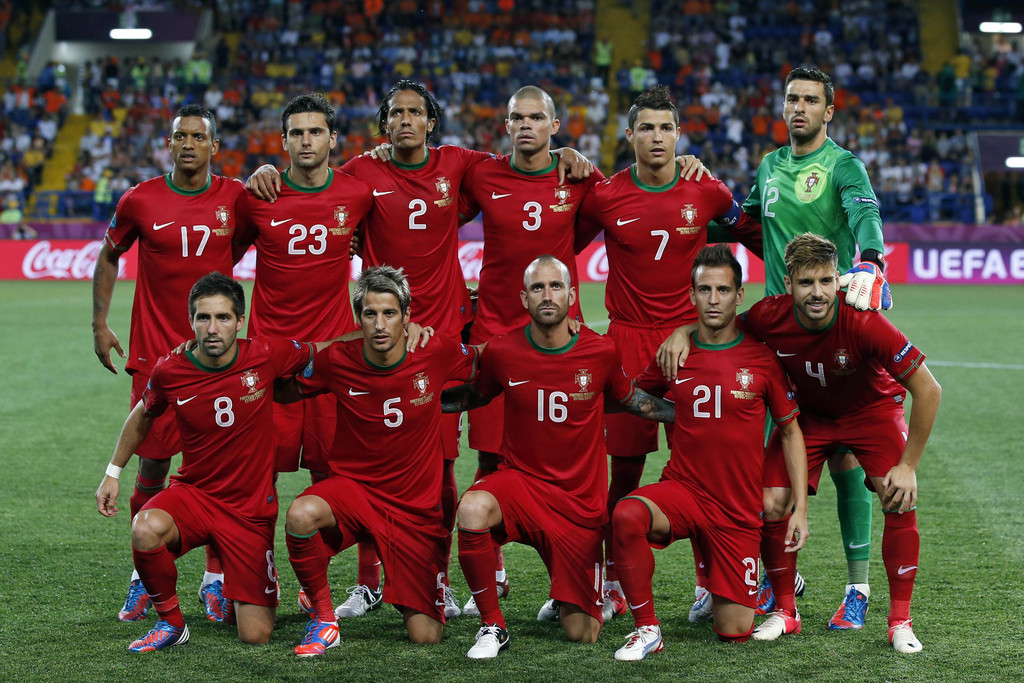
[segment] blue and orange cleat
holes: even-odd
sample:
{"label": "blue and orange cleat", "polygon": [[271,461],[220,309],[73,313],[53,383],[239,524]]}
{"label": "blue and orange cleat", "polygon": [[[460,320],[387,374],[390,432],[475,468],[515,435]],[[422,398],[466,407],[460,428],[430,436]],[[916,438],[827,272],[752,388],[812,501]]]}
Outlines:
{"label": "blue and orange cleat", "polygon": [[755,610],[755,615],[765,615],[773,612],[775,608],[776,602],[772,588],[766,574],[762,574],[761,580],[757,594],[757,602]]}
{"label": "blue and orange cleat", "polygon": [[118,614],[119,620],[125,622],[137,621],[145,617],[152,603],[150,598],[146,590],[142,584],[141,580],[137,579],[130,582],[129,589],[123,606]]}
{"label": "blue and orange cleat", "polygon": [[186,643],[189,638],[189,632],[187,624],[180,628],[174,627],[166,621],[161,619],[156,624],[143,638],[133,641],[129,646],[129,650],[133,652],[146,652],[159,650]]}
{"label": "blue and orange cleat", "polygon": [[846,597],[828,624],[828,630],[858,630],[863,628],[868,607],[870,591],[868,584],[848,584]]}
{"label": "blue and orange cleat", "polygon": [[307,623],[306,630],[302,642],[294,648],[294,655],[301,657],[311,657],[324,654],[327,649],[340,645],[340,638],[337,622],[322,622],[314,618]]}
{"label": "blue and orange cleat", "polygon": [[199,598],[205,609],[207,617],[210,621],[221,623],[235,623],[233,601],[223,596],[223,582],[218,580],[202,586],[199,590]]}

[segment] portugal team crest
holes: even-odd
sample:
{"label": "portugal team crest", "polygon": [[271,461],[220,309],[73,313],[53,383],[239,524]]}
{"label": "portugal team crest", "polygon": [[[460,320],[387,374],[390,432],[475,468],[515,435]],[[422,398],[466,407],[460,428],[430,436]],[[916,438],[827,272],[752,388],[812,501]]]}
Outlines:
{"label": "portugal team crest", "polygon": [[437,178],[435,185],[436,189],[443,194],[446,199],[451,189],[450,181],[444,176]]}
{"label": "portugal team crest", "polygon": [[592,376],[588,369],[580,369],[575,376],[575,381],[581,392],[586,392],[592,383]]}
{"label": "portugal team crest", "polygon": [[841,369],[847,369],[851,360],[849,354],[845,348],[839,348],[834,355],[834,360],[837,367]]}
{"label": "portugal team crest", "polygon": [[750,372],[748,368],[742,368],[736,375],[736,380],[740,385],[742,390],[746,391],[754,381],[754,374]]}
{"label": "portugal team crest", "polygon": [[554,191],[556,199],[561,203],[565,203],[569,199],[571,195],[571,191],[569,187],[565,186],[558,186]]}
{"label": "portugal team crest", "polygon": [[345,206],[336,206],[334,213],[334,217],[337,223],[337,228],[344,228],[347,220],[348,214]]}
{"label": "portugal team crest", "polygon": [[231,218],[231,211],[225,206],[218,206],[215,212],[215,216],[221,223],[221,228],[229,228],[228,224]]}
{"label": "portugal team crest", "polygon": [[797,174],[794,190],[797,199],[802,203],[809,203],[814,201],[822,195],[828,184],[828,172],[826,168],[819,164],[813,164],[803,169]]}
{"label": "portugal team crest", "polygon": [[698,217],[698,211],[694,205],[687,203],[681,211],[682,216],[687,222],[688,226],[693,226]]}
{"label": "portugal team crest", "polygon": [[421,372],[416,374],[413,380],[413,386],[420,392],[421,396],[426,395],[430,385],[429,377],[423,372]]}
{"label": "portugal team crest", "polygon": [[242,385],[251,393],[255,393],[260,380],[258,374],[255,370],[248,370],[240,376]]}

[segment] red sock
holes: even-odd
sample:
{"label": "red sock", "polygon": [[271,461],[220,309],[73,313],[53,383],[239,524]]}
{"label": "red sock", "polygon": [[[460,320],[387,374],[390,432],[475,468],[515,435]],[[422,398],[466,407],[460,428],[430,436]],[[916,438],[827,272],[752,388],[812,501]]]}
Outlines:
{"label": "red sock", "polygon": [[604,540],[606,559],[606,581],[613,581],[618,580],[617,571],[615,565],[615,552],[614,547],[612,518],[614,510],[619,500],[628,495],[638,487],[643,472],[646,456],[642,455],[638,457],[629,457],[611,456],[611,476],[607,502],[608,522],[604,529]]}
{"label": "red sock", "polygon": [[308,537],[297,536],[286,531],[286,540],[289,553],[289,560],[300,585],[313,605],[313,614],[317,620],[331,622],[336,621],[331,600],[331,595],[327,577],[328,556],[325,552],[318,532]]}
{"label": "red sock", "polygon": [[625,498],[616,506],[613,519],[614,531],[614,545],[616,556],[620,558],[617,568],[618,577],[631,610],[637,627],[659,625],[655,614],[652,583],[655,565],[654,556],[647,538],[651,528],[651,512],[643,502],[634,498]]}
{"label": "red sock", "polygon": [[212,544],[206,544],[206,564],[205,571],[214,574],[222,574],[224,573],[220,559],[216,554],[216,552]]}
{"label": "red sock", "polygon": [[176,593],[177,571],[173,555],[165,545],[149,551],[140,551],[133,546],[132,550],[135,567],[160,617],[176,628],[182,628],[185,624]]}
{"label": "red sock", "polygon": [[490,533],[488,529],[479,530],[467,529],[460,526],[458,530],[458,540],[459,562],[468,586],[480,612],[482,624],[498,624],[502,629],[506,627],[503,615],[498,604],[495,580],[495,569],[493,547]]}
{"label": "red sock", "polygon": [[693,554],[695,570],[695,585],[705,588],[708,588],[708,577],[703,555],[698,544],[691,538],[692,555]]}
{"label": "red sock", "polygon": [[776,599],[777,609],[783,609],[795,615],[796,609],[794,587],[796,568],[796,553],[786,553],[785,537],[788,525],[789,516],[781,520],[765,521],[763,528],[760,550],[766,574],[771,584],[773,593]]}
{"label": "red sock", "polygon": [[915,511],[910,511],[901,515],[897,513],[885,513],[884,518],[884,527],[882,543],[882,558],[886,569],[890,591],[890,611],[888,619],[890,625],[910,619],[910,606],[919,559],[920,540]]}
{"label": "red sock", "polygon": [[442,513],[442,522],[447,534],[445,538],[445,574],[443,580],[444,585],[450,586],[450,562],[453,539],[453,531],[458,503],[458,492],[454,469],[454,460],[444,460],[442,479],[441,501]]}
{"label": "red sock", "polygon": [[364,585],[373,590],[380,590],[381,578],[380,580],[381,563],[375,545],[370,541],[359,541],[357,545],[357,584]]}
{"label": "red sock", "polygon": [[754,623],[752,622],[749,630],[744,633],[736,634],[727,634],[720,631],[715,626],[715,631],[720,641],[723,642],[744,643],[749,639],[754,629]]}
{"label": "red sock", "polygon": [[133,519],[146,503],[164,488],[165,482],[165,478],[157,479],[150,479],[139,476],[137,476],[134,489],[130,497],[130,507],[131,519]]}

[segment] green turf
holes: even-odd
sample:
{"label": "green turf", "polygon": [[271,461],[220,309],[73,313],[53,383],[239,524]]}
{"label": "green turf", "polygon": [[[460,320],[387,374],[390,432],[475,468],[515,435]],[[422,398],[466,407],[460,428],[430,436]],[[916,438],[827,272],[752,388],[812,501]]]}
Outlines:
{"label": "green turf", "polygon": [[[305,622],[293,605],[297,589],[280,536],[278,545],[283,601],[272,643],[263,647],[240,646],[233,629],[203,620],[195,594],[202,571],[202,553],[193,553],[181,560],[179,588],[193,638],[187,645],[160,653],[131,656],[125,647],[154,623],[122,624],[116,620],[131,564],[126,513],[111,521],[96,514],[93,496],[127,410],[128,376],[111,376],[96,361],[91,347],[89,284],[60,282],[1,283],[0,288],[0,353],[5,365],[0,393],[0,445],[4,470],[0,518],[0,669],[9,680],[402,680],[419,679],[592,680],[636,678],[675,680],[818,680],[841,681],[1012,680],[1024,675],[1022,615],[1024,411],[1024,364],[1015,341],[1024,338],[1022,287],[896,287],[893,320],[925,351],[944,390],[942,409],[919,472],[922,551],[914,607],[915,627],[926,649],[918,656],[899,656],[885,643],[886,583],[880,556],[881,515],[876,513],[871,569],[872,606],[864,632],[832,633],[823,628],[838,603],[845,578],[832,486],[826,483],[810,508],[811,539],[799,562],[809,586],[802,600],[803,633],[770,644],[719,645],[709,624],[689,625],[685,617],[692,598],[692,559],[686,542],[658,552],[655,591],[667,650],[636,665],[614,662],[612,655],[632,626],[628,617],[609,623],[596,646],[567,644],[557,626],[534,621],[549,584],[534,550],[517,545],[505,550],[513,591],[503,605],[513,640],[511,650],[492,662],[472,662],[463,657],[478,626],[469,618],[452,621],[440,646],[407,645],[399,616],[389,607],[341,624],[343,645],[316,661],[300,661],[290,655]],[[127,343],[131,283],[118,283],[111,323],[123,342]],[[335,558],[330,573],[337,597],[355,578],[353,550]],[[604,320],[600,286],[586,285],[581,294],[588,320]],[[286,505],[307,483],[300,473],[282,477],[281,500]],[[470,483],[476,463],[467,451],[456,466],[461,489]],[[644,482],[656,479],[666,454],[650,457]],[[461,601],[469,596],[455,563],[452,583]],[[130,487],[135,465],[130,465],[123,478]],[[972,363],[997,364],[994,368],[968,367]],[[751,287],[749,302],[761,294]]]}

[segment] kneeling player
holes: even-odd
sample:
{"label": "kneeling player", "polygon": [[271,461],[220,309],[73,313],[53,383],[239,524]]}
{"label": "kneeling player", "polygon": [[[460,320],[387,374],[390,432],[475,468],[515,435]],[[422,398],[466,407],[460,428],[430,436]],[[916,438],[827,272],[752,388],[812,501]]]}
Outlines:
{"label": "kneeling player", "polygon": [[701,249],[694,262],[690,295],[699,316],[689,360],[674,381],[666,380],[655,362],[635,381],[637,386],[675,401],[676,417],[671,456],[658,483],[639,488],[618,503],[613,514],[613,535],[619,578],[637,627],[614,657],[623,661],[639,660],[663,648],[659,622],[655,614],[652,587],[655,560],[650,546],[664,547],[678,539],[689,538],[702,550],[712,597],[714,628],[723,641],[744,642],[754,629],[762,507],[762,474],[765,461],[763,430],[767,409],[778,426],[785,459],[785,472],[794,483],[794,512],[785,524],[788,549],[794,553],[807,539],[806,510],[806,457],[797,417],[798,411],[783,370],[770,351],[737,329],[734,318],[743,294],[740,266],[724,244]]}
{"label": "kneeling player", "polygon": [[521,299],[532,319],[528,326],[490,340],[481,355],[481,374],[474,385],[445,390],[445,411],[463,410],[483,404],[500,393],[505,393],[504,429],[499,470],[480,479],[464,494],[458,507],[459,561],[480,613],[482,625],[467,656],[474,659],[493,658],[509,646],[509,635],[498,603],[492,538],[499,543],[517,541],[537,548],[551,576],[550,598],[559,601],[561,622],[570,641],[595,642],[601,630],[603,601],[601,593],[602,527],[606,519],[607,466],[602,420],[605,404],[666,422],[675,418],[670,404],[631,387],[621,368],[621,360],[614,342],[585,328],[572,335],[566,313],[576,298],[567,267],[553,256],[540,256],[526,268]]}
{"label": "kneeling player", "polygon": [[362,329],[361,339],[338,343],[317,354],[312,364],[288,391],[291,399],[330,391],[338,400],[336,438],[328,461],[330,477],[306,489],[292,504],[287,512],[286,535],[292,568],[312,604],[312,617],[294,654],[304,657],[319,655],[340,642],[327,576],[328,557],[360,541],[374,542],[388,578],[382,599],[400,609],[411,641],[437,643],[443,634],[447,530],[442,523],[441,484],[443,465],[440,388],[449,381],[468,381],[474,376],[476,353],[468,347],[440,337],[413,355],[407,355],[404,340],[411,298],[409,284],[401,270],[383,266],[364,270],[354,291],[353,307]]}
{"label": "kneeling player", "polygon": [[151,651],[185,643],[190,635],[177,599],[175,559],[195,547],[208,544],[215,547],[224,567],[223,595],[234,602],[239,638],[244,643],[266,643],[271,636],[278,597],[277,575],[273,559],[273,539],[278,506],[273,480],[274,448],[271,414],[271,401],[274,378],[295,373],[312,359],[312,347],[292,341],[235,339],[244,322],[244,292],[238,283],[216,272],[200,278],[189,294],[189,314],[198,344],[193,351],[161,358],[154,368],[147,389],[125,423],[106,474],[96,494],[99,513],[109,517],[116,515],[120,472],[159,415],[173,404],[183,444],[183,462],[168,487],[148,501],[132,522],[132,547],[135,566],[160,618],[150,633],[128,646],[134,652]]}

